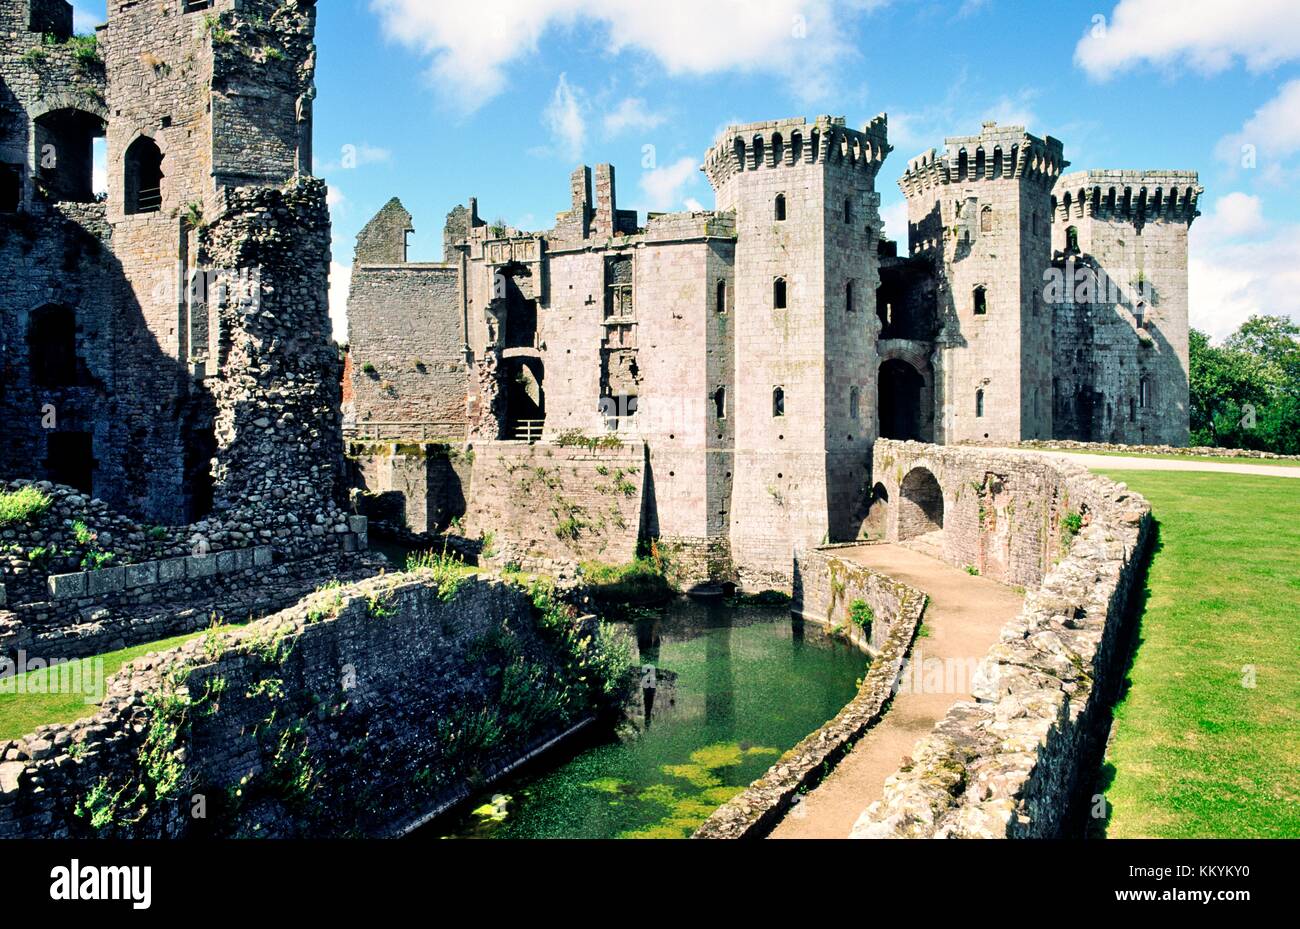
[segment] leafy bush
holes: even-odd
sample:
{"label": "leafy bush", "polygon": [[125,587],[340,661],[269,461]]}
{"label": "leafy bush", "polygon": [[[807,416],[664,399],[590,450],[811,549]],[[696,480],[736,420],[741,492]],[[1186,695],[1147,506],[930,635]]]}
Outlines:
{"label": "leafy bush", "polygon": [[673,598],[677,592],[667,575],[665,563],[654,558],[640,557],[629,564],[615,565],[592,561],[585,562],[580,566],[583,577],[591,585],[594,598],[603,605],[616,605],[620,604],[641,605],[661,604]]}
{"label": "leafy bush", "polygon": [[437,586],[440,599],[445,603],[454,600],[467,574],[468,570],[462,557],[449,551],[445,547],[442,553],[427,551],[409,555],[405,567],[406,573],[428,573]]}
{"label": "leafy bush", "polygon": [[1080,532],[1083,526],[1083,515],[1077,512],[1070,512],[1062,520],[1062,526],[1066,532],[1071,537],[1077,536]]}
{"label": "leafy bush", "polygon": [[868,603],[862,600],[856,600],[851,603],[849,611],[849,617],[852,623],[860,629],[865,636],[870,636],[874,617],[874,612]]}
{"label": "leafy bush", "polygon": [[50,496],[31,486],[25,486],[15,491],[0,493],[0,526],[7,526],[19,523],[30,523],[45,513],[52,504],[53,500]]}

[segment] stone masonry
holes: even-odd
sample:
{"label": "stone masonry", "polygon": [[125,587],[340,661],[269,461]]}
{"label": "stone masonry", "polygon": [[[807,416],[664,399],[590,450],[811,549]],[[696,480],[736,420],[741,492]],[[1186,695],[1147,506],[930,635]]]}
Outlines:
{"label": "stone masonry", "polygon": [[[1187,432],[1187,230],[1201,191],[1193,172],[1095,172],[1067,175],[1064,143],[993,122],[910,161],[901,181],[910,211],[907,250],[883,238],[876,177],[891,149],[883,114],[858,131],[829,115],[728,127],[706,154],[702,167],[718,195],[715,211],[638,216],[618,207],[613,167],[578,168],[570,178],[570,206],[548,231],[530,232],[485,224],[473,199],[447,216],[444,262],[427,266],[406,261],[410,216],[394,199],[359,236],[350,308],[350,378],[358,438],[391,441],[554,441],[567,434],[629,438],[648,447],[642,536],[673,543],[705,578],[788,588],[796,553],[861,537],[874,499],[870,452],[877,438],[1002,443],[1047,439],[1185,443]],[[1055,286],[1078,267],[1100,269],[1125,285],[1121,296]]]}

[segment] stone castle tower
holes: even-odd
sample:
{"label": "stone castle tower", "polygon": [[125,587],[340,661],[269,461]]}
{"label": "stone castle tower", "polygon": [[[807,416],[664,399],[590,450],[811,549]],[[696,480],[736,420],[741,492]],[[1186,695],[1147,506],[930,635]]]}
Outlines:
{"label": "stone castle tower", "polygon": [[814,544],[843,535],[870,487],[864,465],[877,434],[869,400],[875,395],[877,319],[873,311],[879,275],[876,257],[881,225],[875,178],[889,151],[886,120],[882,115],[859,132],[846,127],[843,119],[787,120],[731,127],[706,156],[705,169],[716,192],[718,212],[735,214],[735,474],[730,532],[733,555],[747,563],[773,569],[789,563],[792,544]]}
{"label": "stone castle tower", "polygon": [[930,259],[937,280],[939,328],[933,355],[933,441],[944,443],[971,441],[1014,442],[1053,436],[1051,392],[1052,314],[1044,298],[1044,271],[1051,265],[1051,191],[1066,165],[1061,141],[1037,138],[1019,128],[986,123],[980,135],[949,138],[942,156],[933,149],[911,161],[900,183],[908,201],[910,254]]}
{"label": "stone castle tower", "polygon": [[[0,284],[6,357],[4,398],[7,440],[0,464],[6,476],[49,477],[158,522],[180,523],[275,496],[290,509],[320,494],[285,485],[282,475],[294,461],[321,478],[327,496],[341,448],[336,432],[331,453],[318,429],[337,417],[327,301],[329,226],[322,183],[310,179],[315,0],[165,0],[147,4],[112,1],[93,42],[71,37],[71,6],[63,0],[27,0],[5,5],[0,131],[4,178],[16,180],[16,196],[1,198],[0,260],[19,271]],[[106,140],[107,198],[92,194],[90,152],[98,136]],[[58,414],[53,428],[40,410]],[[40,230],[23,239],[29,220]]]}
{"label": "stone castle tower", "polygon": [[1054,266],[1063,282],[1056,314],[1053,392],[1059,431],[1086,441],[1184,446],[1189,439],[1187,361],[1189,354],[1188,293],[1188,232],[1196,216],[1200,189],[1195,171],[1088,171],[1061,177],[1052,200]]}

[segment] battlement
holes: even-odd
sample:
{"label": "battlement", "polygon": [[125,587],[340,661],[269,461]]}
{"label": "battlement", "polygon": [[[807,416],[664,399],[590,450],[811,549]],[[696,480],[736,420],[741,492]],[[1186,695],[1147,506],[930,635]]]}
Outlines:
{"label": "battlement", "polygon": [[1069,165],[1063,154],[1063,143],[1052,137],[1040,138],[1028,133],[1023,126],[999,126],[993,122],[986,122],[980,134],[946,138],[943,154],[933,148],[909,161],[907,169],[899,183],[906,196],[913,197],[933,188],[951,184],[1012,179],[1031,182],[1050,189]]}
{"label": "battlement", "polygon": [[866,169],[874,175],[892,150],[888,142],[887,115],[879,114],[860,131],[847,128],[844,117],[818,116],[811,125],[803,117],[731,126],[722,133],[708,152],[702,167],[715,190],[738,174],[760,170],[814,164],[840,164]]}
{"label": "battlement", "polygon": [[1052,221],[1062,223],[1085,217],[1124,221],[1153,221],[1160,220],[1191,223],[1200,213],[1198,208],[1199,198],[1205,191],[1199,184],[1199,174],[1193,171],[1157,170],[1147,171],[1092,170],[1074,173],[1061,177],[1056,184],[1052,198]]}

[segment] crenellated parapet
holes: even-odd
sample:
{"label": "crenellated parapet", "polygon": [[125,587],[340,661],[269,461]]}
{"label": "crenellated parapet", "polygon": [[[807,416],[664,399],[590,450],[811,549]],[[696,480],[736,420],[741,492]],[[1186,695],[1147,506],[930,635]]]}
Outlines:
{"label": "crenellated parapet", "polygon": [[803,117],[727,127],[707,153],[703,168],[715,191],[739,173],[815,164],[836,164],[869,171],[873,179],[892,149],[888,142],[888,122],[885,113],[868,122],[861,131],[848,128],[843,117],[818,116],[810,125]]}
{"label": "crenellated parapet", "polygon": [[1199,214],[1199,198],[1205,191],[1199,184],[1199,174],[1194,171],[1139,171],[1096,170],[1074,173],[1061,177],[1055,186],[1052,198],[1052,221],[1062,223],[1085,217],[1122,222],[1144,223],[1157,221],[1192,223]]}
{"label": "crenellated parapet", "polygon": [[949,184],[1014,179],[1029,182],[1049,190],[1054,186],[1069,163],[1063,156],[1063,143],[1052,137],[1038,138],[1019,126],[1001,126],[988,121],[979,135],[947,138],[942,154],[933,148],[909,161],[908,167],[899,183],[905,195],[910,198]]}

